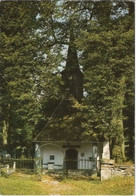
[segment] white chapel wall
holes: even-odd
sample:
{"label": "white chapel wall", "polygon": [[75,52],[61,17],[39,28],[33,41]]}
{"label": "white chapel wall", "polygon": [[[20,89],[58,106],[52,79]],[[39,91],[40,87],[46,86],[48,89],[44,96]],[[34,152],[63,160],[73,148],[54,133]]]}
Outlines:
{"label": "white chapel wall", "polygon": [[[52,163],[53,165],[52,167],[55,169],[62,169],[63,167],[63,161],[65,157],[65,153],[68,148],[64,148],[60,145],[52,144],[46,144],[42,146],[41,147],[41,156],[43,160],[43,168],[49,169],[49,163]],[[78,169],[92,169],[96,168],[97,162],[99,155],[99,144],[97,147],[97,144],[87,143],[89,144],[81,144],[80,148],[74,148],[78,153]],[[50,156],[54,156],[54,160],[50,160]],[[87,161],[80,161],[82,160],[89,160]],[[98,150],[97,148],[98,146]]]}
{"label": "white chapel wall", "polygon": [[[63,160],[64,156],[63,151],[62,149],[55,145],[49,144],[51,145],[46,145],[41,148],[41,153],[43,160],[43,168],[48,168],[50,163],[54,163],[54,169],[62,169],[63,165]],[[52,160],[51,161],[50,156],[54,156],[54,160]]]}
{"label": "white chapel wall", "polygon": [[81,148],[78,149],[78,158],[81,158],[84,152],[84,157],[87,158],[88,158],[93,156],[93,152],[92,148],[93,150],[92,144],[83,144],[82,143]]}

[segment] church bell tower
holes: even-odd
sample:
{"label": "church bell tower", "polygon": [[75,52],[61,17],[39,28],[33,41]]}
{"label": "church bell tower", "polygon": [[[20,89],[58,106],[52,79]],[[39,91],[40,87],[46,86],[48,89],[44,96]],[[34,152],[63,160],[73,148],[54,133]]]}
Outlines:
{"label": "church bell tower", "polygon": [[66,65],[65,69],[61,72],[62,76],[62,79],[64,82],[65,87],[69,90],[69,94],[71,95],[80,103],[83,96],[83,75],[80,69],[77,55],[77,51],[76,47],[74,43],[74,35],[72,30],[70,33],[70,41],[68,51]]}

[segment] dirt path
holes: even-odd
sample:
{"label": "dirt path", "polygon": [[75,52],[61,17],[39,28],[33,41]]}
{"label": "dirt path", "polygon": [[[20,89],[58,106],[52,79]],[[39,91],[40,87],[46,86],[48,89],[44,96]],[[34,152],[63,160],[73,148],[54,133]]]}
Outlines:
{"label": "dirt path", "polygon": [[19,174],[19,172],[14,174],[13,173],[12,177],[16,176],[15,177],[25,178],[27,181],[27,178],[31,178],[33,180],[38,180],[41,185],[43,188],[43,190],[48,190],[50,193],[50,195],[63,195],[69,191],[73,189],[73,186],[69,184],[65,183],[65,181],[61,181],[58,179],[54,177],[46,175],[42,175],[41,180],[40,182],[38,177],[37,179],[37,176],[33,175],[25,174],[20,172]]}
{"label": "dirt path", "polygon": [[72,186],[64,183],[65,182],[60,182],[52,177],[48,176],[44,176],[42,179],[43,186],[44,184],[49,186],[51,191],[51,194],[54,194],[52,195],[57,194],[63,194],[67,191],[72,189]]}

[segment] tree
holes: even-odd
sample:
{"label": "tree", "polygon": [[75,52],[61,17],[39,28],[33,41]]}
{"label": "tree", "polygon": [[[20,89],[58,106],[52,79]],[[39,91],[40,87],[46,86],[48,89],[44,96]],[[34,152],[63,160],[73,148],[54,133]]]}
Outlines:
{"label": "tree", "polygon": [[[84,65],[85,89],[87,94],[85,102],[89,103],[92,107],[88,108],[88,113],[93,116],[91,122],[86,125],[93,125],[93,130],[97,133],[99,137],[103,136],[110,139],[111,145],[111,151],[112,157],[116,159],[119,162],[125,159],[125,132],[124,123],[127,116],[124,115],[124,112],[128,105],[125,105],[126,101],[126,96],[131,90],[131,97],[134,91],[134,81],[132,78],[134,71],[134,36],[133,17],[128,14],[124,14],[126,15],[111,20],[110,23],[112,22],[112,29],[110,24],[105,26],[100,27],[99,21],[91,28],[89,32],[84,32],[81,38],[78,42],[79,48],[82,48],[83,52],[83,56],[82,65]],[[127,89],[126,86],[129,79],[131,82],[131,88]],[[130,104],[133,105],[133,100]]]}
{"label": "tree", "polygon": [[34,59],[37,55],[35,40],[31,38],[35,28],[36,22],[37,9],[34,4],[26,2],[2,2],[1,5],[1,69],[1,107],[1,132],[3,135],[3,148],[9,151],[10,153],[17,148],[21,150],[21,148],[27,147],[32,137],[32,132],[34,124],[32,117],[37,106],[35,104],[35,98],[33,93],[34,85],[33,72],[37,63]]}
{"label": "tree", "polygon": [[134,37],[133,12],[133,3],[119,2],[89,2],[83,1],[75,2],[69,1],[65,2],[59,1],[52,1],[44,2],[2,2],[2,28],[1,41],[2,45],[1,82],[1,105],[0,109],[1,115],[1,133],[5,132],[5,137],[3,137],[3,142],[8,143],[9,148],[28,148],[29,141],[41,131],[45,133],[45,137],[54,135],[57,138],[68,138],[72,135],[75,140],[79,139],[88,138],[98,140],[109,139],[111,146],[111,155],[118,160],[125,158],[125,145],[131,145],[133,138],[133,122],[128,115],[131,111],[133,107],[133,81],[132,77],[134,68],[133,63],[134,57],[133,53],[134,49],[133,44]]}
{"label": "tree", "polygon": [[[61,55],[56,54],[50,47],[50,38],[47,30],[47,41],[44,36],[44,41],[42,41],[42,30],[40,30],[42,23],[39,17],[39,13],[43,8],[41,2],[2,2],[1,7],[1,41],[2,45],[1,58],[1,101],[1,125],[0,125],[3,142],[1,145],[2,149],[6,149],[9,153],[14,154],[14,150],[18,156],[21,156],[21,151],[25,151],[25,155],[29,155],[31,151],[30,142],[36,134],[38,130],[35,130],[39,122],[44,119],[44,115],[41,114],[45,107],[44,105],[52,96],[57,97],[58,88],[55,88],[55,84],[60,81],[60,76],[56,75],[57,68],[60,63]],[[46,19],[51,18],[49,13],[53,8],[53,3],[46,3],[50,6],[44,7],[44,11],[48,13]],[[47,23],[47,29],[49,26]],[[43,42],[46,40],[47,43]]]}

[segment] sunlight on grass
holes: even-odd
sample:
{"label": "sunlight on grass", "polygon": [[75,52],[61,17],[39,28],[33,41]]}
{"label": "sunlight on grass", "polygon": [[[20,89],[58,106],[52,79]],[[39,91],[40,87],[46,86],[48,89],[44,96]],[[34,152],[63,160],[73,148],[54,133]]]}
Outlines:
{"label": "sunlight on grass", "polygon": [[0,194],[7,195],[49,195],[53,194],[66,195],[134,195],[134,177],[116,178],[108,180],[102,182],[98,180],[91,180],[93,181],[85,180],[77,180],[67,179],[60,181],[58,181],[48,176],[44,176],[44,180],[42,181],[36,181],[35,178],[27,177],[11,176],[8,178],[0,177]]}
{"label": "sunlight on grass", "polygon": [[68,194],[68,195],[72,194],[81,195],[134,195],[134,179],[133,177],[129,177],[127,178],[115,178],[110,180],[102,181],[104,182],[96,181],[98,182],[94,181],[76,181],[76,182],[72,180],[68,181],[64,182],[73,186],[73,188],[72,192],[68,190],[66,193],[62,193],[64,194]]}
{"label": "sunlight on grass", "polygon": [[39,194],[43,195],[47,195],[50,193],[46,190],[46,186],[42,186],[44,185],[40,182],[31,180],[32,179],[26,178],[27,179],[23,178],[13,177],[7,178],[1,177],[0,180],[0,194],[9,195],[41,195]]}

